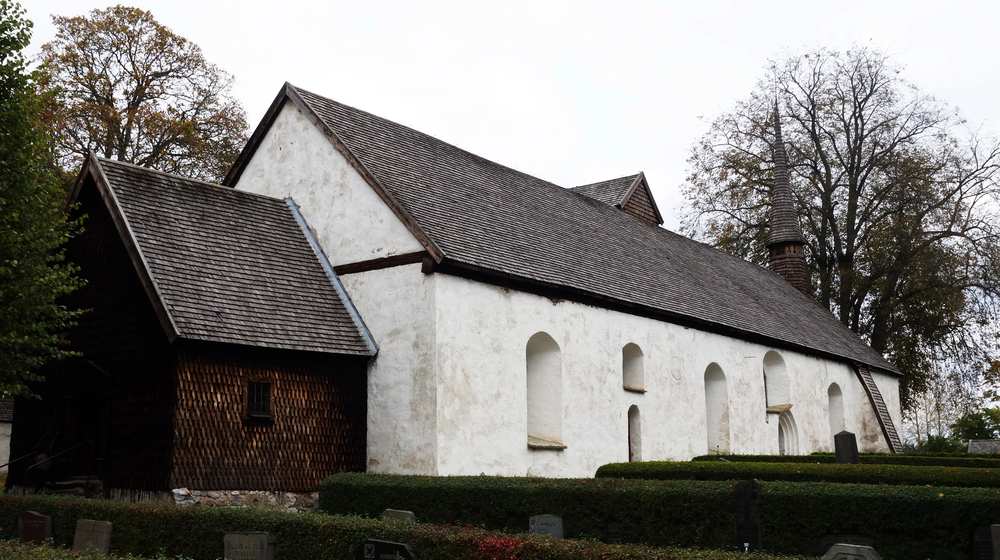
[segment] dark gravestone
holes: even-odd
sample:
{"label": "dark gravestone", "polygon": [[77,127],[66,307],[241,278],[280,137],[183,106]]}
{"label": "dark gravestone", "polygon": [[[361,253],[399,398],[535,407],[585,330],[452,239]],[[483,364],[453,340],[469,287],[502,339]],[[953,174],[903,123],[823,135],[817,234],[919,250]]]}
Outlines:
{"label": "dark gravestone", "polygon": [[416,560],[416,557],[411,548],[406,544],[376,539],[367,539],[358,550],[357,560]]}
{"label": "dark gravestone", "polygon": [[529,519],[529,533],[547,535],[560,539],[564,537],[563,519],[558,515],[546,514],[531,516]]}
{"label": "dark gravestone", "polygon": [[382,512],[381,520],[396,521],[407,523],[415,523],[417,522],[415,514],[411,511],[392,509],[387,509]]}
{"label": "dark gravestone", "polygon": [[835,544],[822,556],[821,560],[881,560],[881,556],[870,546],[847,544]]}
{"label": "dark gravestone", "polygon": [[740,550],[744,552],[755,550],[760,547],[760,535],[756,504],[759,487],[755,480],[737,482],[734,488],[737,540],[737,544]]}
{"label": "dark gravestone", "polygon": [[36,543],[46,543],[52,536],[52,526],[51,517],[32,511],[26,511],[19,516],[18,521],[18,538],[22,541]]}
{"label": "dark gravestone", "polygon": [[242,532],[240,533],[227,533],[224,537],[224,560],[274,560],[274,540],[267,532]]}
{"label": "dark gravestone", "polygon": [[110,553],[110,546],[112,527],[112,522],[83,519],[79,519],[77,524],[74,537],[72,550],[78,552],[90,551],[105,554]]}
{"label": "dark gravestone", "polygon": [[835,444],[835,448],[836,462],[840,464],[855,464],[859,463],[859,454],[855,434],[845,431],[841,431],[834,436]]}
{"label": "dark gravestone", "polygon": [[972,558],[975,560],[994,560],[994,548],[991,527],[980,527],[975,530],[973,536],[973,554]]}

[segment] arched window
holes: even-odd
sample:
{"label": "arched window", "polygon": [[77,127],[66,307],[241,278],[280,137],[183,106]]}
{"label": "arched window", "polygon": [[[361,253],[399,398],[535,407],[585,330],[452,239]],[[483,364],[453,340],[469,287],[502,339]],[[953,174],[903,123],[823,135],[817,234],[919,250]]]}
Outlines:
{"label": "arched window", "polygon": [[704,378],[705,387],[706,409],[707,445],[709,453],[728,453],[730,449],[730,428],[728,395],[727,384],[724,372],[717,364],[713,363],[706,370]]}
{"label": "arched window", "polygon": [[845,429],[844,412],[844,404],[842,391],[838,384],[832,383],[828,389],[828,411],[831,434],[834,435]]}
{"label": "arched window", "polygon": [[770,351],[765,354],[763,362],[764,379],[766,398],[766,406],[769,408],[777,406],[786,405],[791,403],[790,387],[790,382],[785,363],[779,352]]}
{"label": "arched window", "polygon": [[559,346],[547,333],[539,332],[530,338],[526,347],[527,409],[527,436],[529,446],[537,448],[551,448],[558,449],[564,447],[561,441],[561,359]]}
{"label": "arched window", "polygon": [[632,405],[628,410],[628,456],[629,462],[636,462],[642,460],[641,449],[641,422],[639,409],[637,405]]}
{"label": "arched window", "polygon": [[639,346],[633,343],[629,343],[624,346],[622,350],[623,372],[623,386],[626,390],[642,392],[645,390],[644,377],[643,354]]}
{"label": "arched window", "polygon": [[798,454],[798,438],[797,427],[794,418],[790,412],[783,412],[779,417],[778,433],[779,445],[779,455],[794,455]]}

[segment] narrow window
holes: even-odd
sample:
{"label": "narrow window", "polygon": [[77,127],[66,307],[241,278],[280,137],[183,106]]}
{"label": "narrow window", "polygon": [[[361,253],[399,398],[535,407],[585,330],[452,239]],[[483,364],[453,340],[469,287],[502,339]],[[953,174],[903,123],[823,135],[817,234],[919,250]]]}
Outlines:
{"label": "narrow window", "polygon": [[763,362],[764,380],[766,400],[766,408],[781,407],[791,403],[790,388],[790,382],[785,363],[780,354],[774,351],[770,351],[765,354]]}
{"label": "narrow window", "polygon": [[528,446],[535,449],[562,449],[566,446],[561,442],[561,359],[559,346],[547,333],[539,332],[531,337],[526,346],[526,382],[527,434]]}
{"label": "narrow window", "polygon": [[730,450],[730,422],[727,384],[725,375],[721,367],[714,363],[706,369],[704,378],[705,388],[706,411],[707,447],[709,453],[727,454]]}
{"label": "narrow window", "polygon": [[834,383],[828,387],[828,411],[831,436],[835,435],[841,431],[845,430],[844,409],[844,404],[842,391],[838,384]]}
{"label": "narrow window", "polygon": [[643,354],[639,346],[633,343],[629,343],[623,347],[622,353],[623,369],[623,386],[625,390],[636,392],[645,392],[644,376]]}
{"label": "narrow window", "polygon": [[632,405],[628,410],[628,454],[629,462],[637,462],[642,460],[641,445],[641,422],[639,409],[637,405]]}
{"label": "narrow window", "polygon": [[249,417],[259,419],[270,419],[272,416],[271,401],[271,383],[267,382],[250,381],[248,385],[248,404],[247,408]]}

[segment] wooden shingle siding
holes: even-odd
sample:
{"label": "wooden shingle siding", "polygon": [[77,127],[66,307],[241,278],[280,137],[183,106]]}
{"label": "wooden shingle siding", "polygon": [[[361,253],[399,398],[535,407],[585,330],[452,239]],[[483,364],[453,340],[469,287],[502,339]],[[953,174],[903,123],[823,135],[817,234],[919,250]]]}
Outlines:
{"label": "wooden shingle siding", "polygon": [[638,218],[648,224],[654,226],[658,225],[660,221],[646,188],[641,184],[627,200],[622,209],[626,212]]}
{"label": "wooden shingle siding", "polygon": [[[228,489],[306,491],[316,490],[321,479],[335,471],[364,471],[366,460],[366,396],[364,366],[360,360],[332,360],[305,355],[232,347],[212,347],[191,343],[179,352],[175,441],[171,486],[205,490],[224,490]],[[270,383],[271,421],[247,419],[247,389],[250,381]]]}

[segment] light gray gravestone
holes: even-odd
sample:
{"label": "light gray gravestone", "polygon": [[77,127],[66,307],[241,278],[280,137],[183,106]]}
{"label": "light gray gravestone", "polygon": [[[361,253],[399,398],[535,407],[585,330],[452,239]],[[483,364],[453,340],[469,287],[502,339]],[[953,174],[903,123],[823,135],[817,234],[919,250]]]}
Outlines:
{"label": "light gray gravestone", "polygon": [[529,533],[547,535],[560,539],[564,537],[563,519],[560,516],[551,514],[542,514],[529,517]]}
{"label": "light gray gravestone", "polygon": [[111,533],[113,526],[111,522],[85,519],[78,519],[73,542],[72,550],[78,552],[88,551],[106,554],[110,552]]}
{"label": "light gray gravestone", "polygon": [[970,439],[968,443],[967,452],[970,454],[1000,454],[1000,440],[990,439]]}
{"label": "light gray gravestone", "polygon": [[266,532],[241,532],[239,533],[227,533],[224,537],[224,560],[273,560],[274,554],[274,539]]}
{"label": "light gray gravestone", "polygon": [[881,560],[881,556],[870,546],[847,544],[835,544],[822,556],[821,560]]}
{"label": "light gray gravestone", "polygon": [[856,438],[855,434],[845,431],[841,431],[834,436],[836,462],[840,464],[855,464],[859,463],[859,456]]}
{"label": "light gray gravestone", "polygon": [[27,511],[18,516],[18,537],[21,541],[33,543],[46,543],[52,536],[52,526],[51,517],[34,511]]}
{"label": "light gray gravestone", "polygon": [[417,521],[414,512],[406,510],[387,509],[383,511],[382,516],[381,515],[382,520],[397,521],[408,523],[416,523]]}

